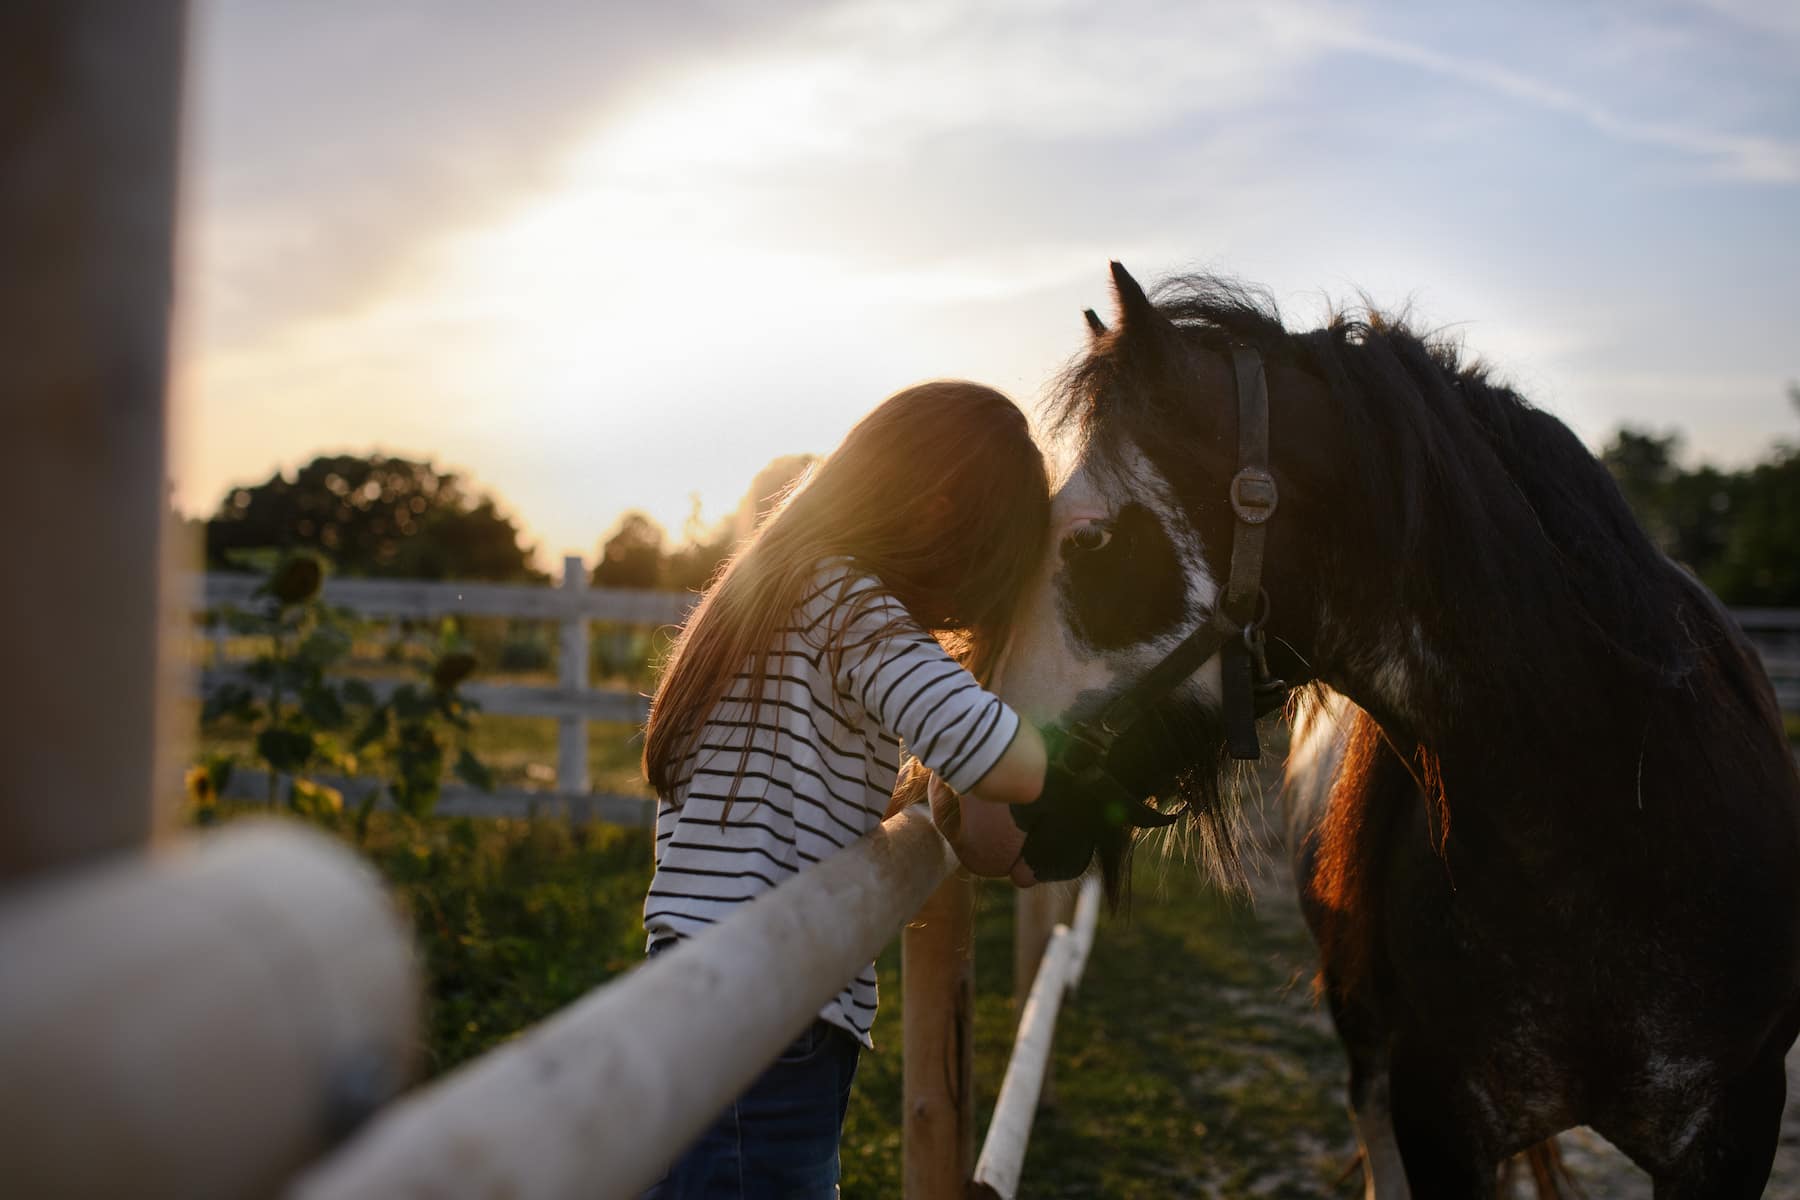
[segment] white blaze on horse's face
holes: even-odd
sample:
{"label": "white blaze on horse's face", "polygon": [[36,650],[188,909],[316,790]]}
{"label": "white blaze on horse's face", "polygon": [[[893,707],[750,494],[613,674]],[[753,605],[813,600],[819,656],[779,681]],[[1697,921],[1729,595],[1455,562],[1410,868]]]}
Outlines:
{"label": "white blaze on horse's face", "polygon": [[[1131,446],[1113,463],[1080,462],[1052,500],[1052,546],[1030,590],[1003,672],[1002,695],[1026,717],[1041,722],[1087,716],[1159,661],[1206,617],[1219,593],[1216,576],[1170,485],[1141,452]],[[1218,662],[1214,658],[1185,684],[1215,703],[1220,691]],[[1155,590],[1155,619],[1136,622],[1130,611],[1148,596],[1145,589]],[[1103,636],[1096,636],[1093,626],[1116,615]],[[1111,604],[1109,594],[1126,601]]]}

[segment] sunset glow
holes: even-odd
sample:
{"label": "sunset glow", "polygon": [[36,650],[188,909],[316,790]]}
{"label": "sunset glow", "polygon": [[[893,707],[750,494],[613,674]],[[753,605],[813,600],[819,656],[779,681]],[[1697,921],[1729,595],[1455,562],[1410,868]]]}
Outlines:
{"label": "sunset glow", "polygon": [[499,21],[478,5],[449,5],[453,20],[336,10],[305,23],[264,3],[201,4],[178,364],[177,501],[190,512],[210,512],[226,488],[334,448],[432,457],[494,492],[549,557],[592,552],[623,509],[642,508],[679,536],[696,496],[708,522],[728,514],[759,467],[783,452],[823,452],[884,395],[927,376],[972,375],[1029,402],[1082,340],[1081,306],[1107,307],[1105,261],[1120,256],[1146,280],[1200,264],[1266,283],[1297,322],[1317,319],[1325,296],[1415,302],[1597,443],[1622,421],[1683,428],[1697,453],[1736,461],[1795,431],[1782,389],[1794,377],[1800,254],[1791,230],[1800,166],[1794,103],[1800,36],[1773,8],[1672,8],[1643,16],[1519,15],[1479,36],[1369,6],[1281,3],[1230,16],[1205,6],[1129,6],[1101,28],[1074,6],[1006,6],[977,18],[950,4],[815,3],[694,33],[674,17],[603,21],[527,6]]}

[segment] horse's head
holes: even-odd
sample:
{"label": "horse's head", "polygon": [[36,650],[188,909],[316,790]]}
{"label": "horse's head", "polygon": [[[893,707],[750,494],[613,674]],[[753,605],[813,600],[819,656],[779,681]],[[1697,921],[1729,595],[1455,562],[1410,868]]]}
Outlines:
{"label": "horse's head", "polygon": [[[1067,726],[1102,716],[1192,633],[1219,621],[1241,516],[1232,499],[1232,481],[1239,470],[1239,379],[1232,348],[1286,339],[1279,326],[1248,301],[1226,306],[1244,325],[1178,321],[1153,305],[1136,282],[1115,263],[1118,319],[1110,330],[1090,313],[1093,343],[1062,381],[1059,422],[1078,436],[1079,455],[1053,503],[1054,541],[1015,634],[1002,690],[1027,716]],[[1262,566],[1249,594],[1256,596],[1271,672],[1296,683],[1312,677],[1304,655],[1313,617],[1317,555],[1302,553],[1315,524],[1308,468],[1330,455],[1324,386],[1277,358],[1268,359],[1269,465],[1279,497],[1260,534]],[[1221,882],[1242,883],[1225,721],[1221,656],[1215,653],[1175,680],[1111,747],[1107,767],[1131,792],[1158,797],[1163,807],[1187,803],[1199,847]],[[1094,846],[1111,887],[1115,888],[1132,829],[1117,823]]]}

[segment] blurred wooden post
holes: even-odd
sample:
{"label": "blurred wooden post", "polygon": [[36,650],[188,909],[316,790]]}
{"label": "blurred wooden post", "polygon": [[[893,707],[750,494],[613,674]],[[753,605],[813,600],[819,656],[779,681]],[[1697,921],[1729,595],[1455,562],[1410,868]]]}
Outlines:
{"label": "blurred wooden post", "polygon": [[400,1087],[419,1046],[416,965],[407,932],[372,870],[340,843],[294,822],[243,822],[202,838],[180,839],[155,854],[125,854],[10,891],[0,904],[0,1191],[10,1197],[200,1200],[272,1195],[282,1179],[316,1155]]}
{"label": "blurred wooden post", "polygon": [[973,979],[973,882],[959,872],[944,880],[902,932],[903,1040],[903,1195],[911,1200],[962,1196],[974,1163],[974,1117],[972,1007]]}
{"label": "blurred wooden post", "polygon": [[0,504],[11,514],[0,608],[0,656],[8,675],[0,721],[6,730],[5,781],[0,786],[0,881],[147,842],[154,829],[159,670],[160,559],[167,509],[165,388],[172,293],[176,150],[185,8],[181,0],[28,0],[0,6],[0,157],[0,354],[6,399],[0,407]]}
{"label": "blurred wooden post", "polygon": [[[1020,891],[1016,897],[1014,927],[1014,1004],[1015,1026],[1022,1017],[1044,954],[1056,926],[1067,921],[1072,910],[1071,893],[1066,885],[1048,883]],[[1047,1065],[1038,1102],[1046,1107],[1055,1104],[1053,1071]]]}
{"label": "blurred wooden post", "polygon": [[[568,612],[559,624],[560,669],[559,686],[570,694],[588,691],[590,672],[590,645],[589,622],[578,609],[579,594],[588,588],[588,577],[582,557],[565,556],[561,588],[571,596]],[[568,803],[571,816],[578,820],[585,815],[586,804],[572,798],[586,795],[590,789],[586,719],[579,714],[558,717],[558,758],[556,788]]]}

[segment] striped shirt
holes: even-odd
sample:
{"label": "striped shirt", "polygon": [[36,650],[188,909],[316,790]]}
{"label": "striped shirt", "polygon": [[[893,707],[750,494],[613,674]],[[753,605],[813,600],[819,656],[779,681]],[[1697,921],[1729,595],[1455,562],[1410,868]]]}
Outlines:
{"label": "striped shirt", "polygon": [[[753,724],[749,708],[757,679],[741,672],[709,716],[688,758],[677,769],[672,793],[659,799],[655,853],[656,871],[645,902],[644,921],[650,943],[697,933],[810,864],[826,859],[879,825],[895,784],[903,746],[958,791],[969,789],[1001,756],[1017,732],[1018,716],[956,663],[879,582],[841,558],[824,563],[809,592],[778,632],[761,685],[762,705]],[[868,1046],[878,998],[873,962],[820,1011],[821,1018],[847,1029]],[[737,793],[725,811],[741,767]]]}

